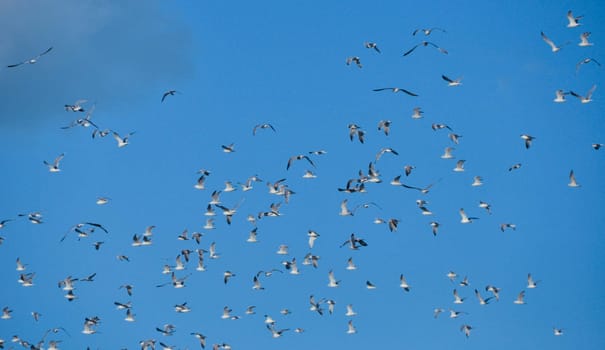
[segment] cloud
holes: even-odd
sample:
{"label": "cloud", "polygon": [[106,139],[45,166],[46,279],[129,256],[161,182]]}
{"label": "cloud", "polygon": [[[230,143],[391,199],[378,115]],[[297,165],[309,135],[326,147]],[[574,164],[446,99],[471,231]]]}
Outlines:
{"label": "cloud", "polygon": [[[195,75],[193,56],[192,33],[180,16],[160,1],[115,0],[111,1],[81,0],[48,1],[44,0],[5,0],[0,3],[0,21],[5,37],[0,43],[0,88],[3,93],[0,109],[0,126],[6,127],[29,128],[57,113],[61,113],[63,104],[71,103],[81,98],[103,101],[103,105],[119,109],[147,97],[144,91],[155,88],[154,92],[171,87],[179,81]],[[55,48],[34,65],[25,65],[15,68],[5,68],[9,64],[14,64],[34,56],[51,46]]]}

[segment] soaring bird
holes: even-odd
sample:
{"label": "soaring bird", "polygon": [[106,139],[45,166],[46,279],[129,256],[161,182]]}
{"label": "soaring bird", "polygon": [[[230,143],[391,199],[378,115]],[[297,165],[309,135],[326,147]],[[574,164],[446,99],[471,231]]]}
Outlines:
{"label": "soaring bird", "polygon": [[306,155],[302,154],[298,155],[296,155],[289,158],[287,165],[286,170],[290,170],[289,169],[294,161],[299,160],[305,159],[306,160],[314,167],[315,167],[315,165],[311,159]]}
{"label": "soaring bird", "polygon": [[590,42],[589,43],[588,37],[590,36],[591,32],[585,32],[580,35],[580,41],[578,44],[578,46],[583,47],[593,46],[594,44]]}
{"label": "soaring bird", "polygon": [[347,65],[351,65],[349,64],[354,63],[359,67],[357,68],[362,68],[362,66],[361,62],[360,57],[356,56],[349,56],[351,57],[347,57],[346,62]]}
{"label": "soaring bird", "polygon": [[374,89],[372,91],[378,92],[381,91],[389,90],[393,92],[393,93],[402,92],[411,96],[417,97],[419,95],[408,90],[403,88],[397,87],[388,87],[384,88],[380,88]]}
{"label": "soaring bird", "polygon": [[534,281],[532,276],[531,273],[528,273],[527,280],[527,288],[532,289],[537,287],[537,284],[541,281]]}
{"label": "soaring bird", "polygon": [[448,86],[457,86],[462,85],[461,81],[462,79],[461,77],[454,80],[444,75],[442,75],[442,79],[446,81],[448,84]]}
{"label": "soaring bird", "polygon": [[429,36],[433,31],[440,31],[444,33],[446,33],[446,31],[444,29],[436,27],[431,27],[433,28],[421,29],[415,29],[412,34],[414,36],[418,33],[420,32],[424,34],[425,36]]}
{"label": "soaring bird", "polygon": [[570,182],[568,184],[569,187],[580,187],[580,184],[578,184],[575,177],[574,172],[575,171],[571,170],[569,176]]}
{"label": "soaring bird", "polygon": [[364,45],[364,47],[370,49],[374,49],[376,52],[381,53],[381,52],[377,46],[377,44],[373,42],[365,42]]}
{"label": "soaring bird", "polygon": [[476,217],[468,217],[465,212],[463,208],[462,207],[459,211],[461,218],[460,222],[464,224],[468,223],[472,223],[473,220],[478,219],[480,218]]}
{"label": "soaring bird", "polygon": [[572,91],[569,91],[570,94],[580,99],[581,103],[588,103],[592,101],[592,95],[596,89],[597,85],[593,85],[589,91],[587,92],[586,96],[582,96]]}
{"label": "soaring bird", "polygon": [[6,67],[11,68],[16,67],[21,65],[24,64],[35,64],[38,60],[39,58],[48,53],[54,48],[52,46],[45,51],[34,57],[21,62],[16,64],[9,65]]}
{"label": "soaring bird", "polygon": [[129,144],[129,138],[136,132],[131,132],[126,135],[127,136],[121,137],[117,132],[113,131],[113,135],[118,144],[119,149],[120,148],[124,147]]}
{"label": "soaring bird", "polygon": [[568,28],[573,28],[581,25],[579,22],[580,19],[583,18],[583,15],[579,16],[574,16],[571,10],[570,9],[567,13],[568,24],[567,25]]}
{"label": "soaring bird", "polygon": [[525,295],[525,291],[523,289],[518,295],[516,299],[514,300],[514,304],[516,304],[521,305],[526,304],[524,300]]}
{"label": "soaring bird", "polygon": [[410,54],[418,47],[426,47],[430,45],[431,46],[437,49],[440,53],[444,54],[448,54],[448,51],[431,42],[427,41],[423,41],[418,44],[414,46],[403,54],[403,56],[406,56]]}
{"label": "soaring bird", "polygon": [[[562,47],[563,46],[557,46],[549,37],[548,38],[544,32],[541,32],[541,36],[544,41],[551,47],[551,51],[554,53],[558,52]],[[563,45],[565,45],[569,44],[569,42],[567,42]]]}
{"label": "soaring bird", "polygon": [[404,291],[409,292],[411,287],[410,286],[407,282],[403,274],[400,274],[400,285],[399,285]]}
{"label": "soaring bird", "polygon": [[561,103],[566,101],[565,96],[569,94],[569,92],[565,92],[564,90],[560,89],[555,91],[556,96],[555,97],[554,102]]}
{"label": "soaring bird", "polygon": [[328,274],[329,284],[328,282],[328,287],[332,287],[334,288],[339,286],[340,281],[336,280],[335,275],[334,277],[334,273],[331,269]]}
{"label": "soaring bird", "polygon": [[532,136],[527,134],[521,134],[520,138],[521,137],[524,141],[526,150],[527,149],[529,149],[531,145],[531,142],[536,138]]}
{"label": "soaring bird", "polygon": [[578,72],[581,66],[585,64],[587,64],[591,62],[595,63],[596,65],[600,67],[601,65],[596,59],[588,57],[583,59],[576,64],[576,72]]}
{"label": "soaring bird", "polygon": [[258,129],[270,129],[274,131],[274,132],[276,131],[274,127],[271,124],[265,123],[261,124],[258,124],[254,126],[253,131],[253,135],[256,135]]}
{"label": "soaring bird", "polygon": [[167,90],[169,91],[164,92],[162,97],[161,102],[165,102],[164,101],[167,96],[173,96],[177,93],[181,93],[176,90]]}
{"label": "soaring bird", "polygon": [[64,153],[62,153],[54,159],[53,163],[50,163],[46,161],[43,162],[48,168],[50,172],[59,172],[60,170],[59,165],[60,161],[64,158]]}

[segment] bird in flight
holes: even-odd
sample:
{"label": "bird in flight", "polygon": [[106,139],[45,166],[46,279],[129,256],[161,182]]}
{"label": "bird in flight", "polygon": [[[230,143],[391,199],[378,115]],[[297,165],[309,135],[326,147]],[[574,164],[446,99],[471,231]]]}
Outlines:
{"label": "bird in flight", "polygon": [[580,187],[580,184],[578,184],[575,177],[574,172],[575,171],[571,170],[569,176],[569,181],[568,186],[573,188]]}
{"label": "bird in flight", "polygon": [[52,46],[45,51],[38,55],[34,57],[21,62],[16,64],[9,65],[6,67],[11,68],[17,67],[24,64],[35,64],[38,60],[39,58],[48,53],[54,48]]}
{"label": "bird in flight", "polygon": [[591,32],[585,32],[580,35],[580,41],[578,44],[578,46],[583,47],[593,46],[594,44],[590,42],[589,42],[588,38],[591,34]]}
{"label": "bird in flight", "polygon": [[131,132],[126,135],[127,136],[121,137],[117,132],[113,131],[113,135],[118,144],[119,149],[120,148],[124,147],[129,144],[129,138],[136,132]]}
{"label": "bird in flight", "polygon": [[50,163],[45,160],[44,163],[48,168],[50,172],[58,172],[60,171],[59,164],[62,159],[63,159],[64,155],[63,153],[58,156],[57,156],[53,162],[54,163]]}
{"label": "bird in flight", "polygon": [[377,46],[377,44],[373,42],[365,42],[364,45],[364,47],[370,49],[374,49],[376,52],[381,53],[381,52]]}
{"label": "bird in flight", "polygon": [[260,129],[270,129],[274,131],[274,132],[276,131],[274,127],[271,124],[265,123],[261,124],[259,124],[254,126],[253,131],[253,135],[256,135],[257,130]]}
{"label": "bird in flight", "polygon": [[167,96],[173,96],[177,93],[181,93],[179,91],[175,90],[169,90],[165,92],[164,91],[161,101],[163,103]]}
{"label": "bird in flight", "polygon": [[473,220],[478,219],[480,218],[476,217],[468,217],[465,212],[463,208],[462,207],[459,211],[461,218],[460,222],[464,224],[468,223],[472,223]]}
{"label": "bird in flight", "polygon": [[462,85],[461,81],[462,79],[461,77],[454,80],[451,79],[444,75],[442,75],[442,79],[448,82],[448,86],[457,86]]}
{"label": "bird in flight", "polygon": [[360,58],[357,56],[351,56],[346,59],[346,64],[349,65],[352,63],[354,63],[360,68],[362,68],[362,66]]}
{"label": "bird in flight", "polygon": [[583,15],[579,16],[574,16],[571,10],[570,9],[567,13],[568,24],[567,25],[568,28],[572,28],[580,26],[579,20],[583,17]]}
{"label": "bird in flight", "polygon": [[576,64],[576,72],[578,72],[581,66],[585,64],[587,64],[591,62],[595,63],[596,65],[600,67],[601,65],[596,59],[588,57],[583,59]]}
{"label": "bird in flight", "polygon": [[526,150],[527,149],[529,149],[531,145],[531,142],[536,138],[532,136],[527,134],[521,134],[520,138],[521,137],[524,141]]}
{"label": "bird in flight", "polygon": [[415,29],[413,33],[412,34],[414,37],[417,33],[422,32],[425,36],[429,36],[433,31],[440,31],[444,33],[446,33],[446,31],[444,29],[436,27],[431,27],[433,28],[421,29]]}
{"label": "bird in flight", "polygon": [[586,96],[582,96],[572,91],[569,91],[570,94],[580,99],[581,103],[588,103],[592,101],[592,95],[596,89],[596,84],[591,87],[591,89],[587,92]]}
{"label": "bird in flight", "polygon": [[381,91],[390,90],[395,93],[400,92],[402,92],[411,96],[417,97],[418,96],[417,94],[403,88],[395,87],[388,87],[384,88],[380,88],[374,89],[372,91],[378,92]]}
{"label": "bird in flight", "polygon": [[554,100],[552,101],[559,103],[565,102],[566,101],[565,96],[566,95],[570,93],[565,91],[561,89],[555,91],[556,96]]}
{"label": "bird in flight", "polygon": [[448,51],[431,42],[427,41],[422,41],[422,42],[416,45],[404,53],[403,56],[406,56],[412,53],[416,48],[421,46],[425,47],[430,45],[437,49],[437,50],[443,54],[448,54]]}
{"label": "bird in flight", "polygon": [[[562,47],[563,46],[557,46],[549,37],[548,38],[544,32],[541,32],[541,36],[544,41],[551,47],[551,51],[554,53],[558,52]],[[563,45],[565,45],[569,44],[569,42],[567,42]]]}

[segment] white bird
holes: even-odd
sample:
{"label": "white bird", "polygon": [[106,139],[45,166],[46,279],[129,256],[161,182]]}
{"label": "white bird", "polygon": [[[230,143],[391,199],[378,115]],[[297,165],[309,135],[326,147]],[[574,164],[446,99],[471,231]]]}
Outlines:
{"label": "white bird", "polygon": [[598,61],[593,58],[584,58],[576,64],[576,73],[577,73],[582,65],[592,62],[599,66],[600,68],[601,64]]}
{"label": "white bird", "polygon": [[328,274],[329,281],[328,286],[329,287],[338,287],[340,282],[335,279],[334,274],[332,270],[330,270]]}
{"label": "white bird", "polygon": [[453,290],[454,302],[456,304],[462,304],[466,298],[461,298],[458,293],[456,289]]}
{"label": "white bird", "polygon": [[457,318],[461,315],[463,314],[467,314],[466,312],[460,311],[456,311],[452,309],[449,309],[450,315],[449,317],[452,318]]}
{"label": "white bird", "polygon": [[463,172],[464,170],[464,166],[465,160],[458,160],[456,164],[456,166],[453,170],[453,171],[458,172]]}
{"label": "white bird", "polygon": [[593,85],[589,91],[587,92],[586,96],[582,96],[572,91],[569,92],[571,95],[576,97],[580,99],[581,103],[588,103],[592,101],[592,95],[596,89],[597,85]]}
{"label": "white bird", "polygon": [[399,155],[398,152],[393,149],[389,147],[384,147],[386,148],[382,148],[376,155],[376,162],[379,160],[384,153],[391,153],[395,155]]}
{"label": "white bird", "polygon": [[409,292],[411,287],[410,286],[407,282],[403,274],[400,274],[400,285],[399,285],[404,291]]}
{"label": "white bird", "polygon": [[234,145],[234,143],[232,143],[228,145],[221,145],[221,147],[224,153],[230,153],[235,152]]}
{"label": "white bird", "polygon": [[525,304],[524,298],[525,294],[525,292],[523,289],[518,295],[516,299],[514,300],[514,304],[522,305]]}
{"label": "white bird", "polygon": [[432,232],[434,236],[436,236],[438,232],[438,229],[440,225],[438,222],[434,221],[430,223],[430,225],[432,228]]}
{"label": "white bird", "polygon": [[571,10],[570,9],[567,13],[568,24],[567,25],[568,28],[573,28],[581,25],[579,22],[580,19],[583,18],[583,15],[579,16],[574,16]]}
{"label": "white bird", "polygon": [[566,95],[570,93],[565,91],[561,89],[555,91],[556,96],[554,100],[553,101],[557,103],[561,103],[566,101],[565,96]]}
{"label": "white bird", "polygon": [[463,136],[453,133],[451,133],[447,135],[454,144],[459,144],[459,138]]}
{"label": "white bird", "polygon": [[357,268],[353,261],[352,257],[350,257],[347,261],[347,265],[346,269],[349,270],[356,270]]}
{"label": "white bird", "polygon": [[366,288],[372,290],[377,288],[373,283],[368,280],[366,282]]}
{"label": "white bird", "polygon": [[531,144],[531,142],[536,138],[532,136],[527,134],[521,134],[520,137],[524,140],[525,148],[528,149],[530,148]]}
{"label": "white bird", "polygon": [[471,333],[472,327],[470,325],[464,324],[466,325],[462,325],[460,329],[465,335],[468,338],[470,335],[470,331]]}
{"label": "white bird", "polygon": [[443,29],[436,27],[432,27],[434,28],[422,29],[415,29],[413,33],[412,34],[414,37],[417,33],[422,32],[425,36],[429,36],[432,32],[436,30],[445,33],[447,32]]}
{"label": "white bird", "polygon": [[48,168],[50,173],[51,172],[59,172],[60,170],[59,165],[60,161],[64,158],[64,153],[62,153],[54,159],[53,163],[50,163],[46,161],[43,161],[43,162]]}
{"label": "white bird", "polygon": [[356,56],[349,56],[351,57],[347,57],[346,62],[347,65],[351,65],[349,64],[354,63],[359,67],[357,68],[362,68],[362,66],[361,62],[360,57]]}
{"label": "white bird", "polygon": [[412,53],[416,48],[421,47],[426,47],[430,45],[431,46],[437,49],[440,53],[444,54],[448,54],[448,51],[431,42],[425,41],[423,41],[418,44],[414,46],[403,54],[403,56],[406,56]]}
{"label": "white bird", "polygon": [[420,107],[416,107],[413,109],[413,113],[411,117],[413,119],[421,119],[423,116],[423,112]]}
{"label": "white bird", "polygon": [[464,224],[468,223],[472,223],[472,220],[479,219],[478,217],[468,217],[465,212],[463,208],[462,207],[459,211],[461,218],[460,222]]}
{"label": "white bird", "polygon": [[441,314],[441,313],[445,311],[443,308],[436,308],[435,307],[433,315],[435,319],[436,318]]}
{"label": "white bird", "polygon": [[372,91],[377,92],[388,90],[392,91],[394,93],[401,92],[411,96],[417,97],[418,95],[415,93],[403,88],[397,87],[386,87],[384,88],[377,88],[372,90]]}
{"label": "white bird", "polygon": [[390,120],[380,120],[378,126],[378,131],[383,130],[384,134],[387,136],[389,135],[390,131],[390,127],[392,123]]}
{"label": "white bird", "polygon": [[541,281],[534,281],[531,275],[531,273],[528,273],[527,282],[527,288],[532,289],[537,287],[537,284]]}
{"label": "white bird", "polygon": [[487,305],[489,302],[493,297],[489,297],[485,299],[481,296],[480,292],[476,289],[475,290],[475,294],[478,300],[480,305]]}
{"label": "white bird", "polygon": [[41,56],[42,56],[50,52],[53,48],[52,46],[45,51],[38,55],[34,57],[21,62],[16,64],[9,65],[6,67],[11,68],[16,67],[21,65],[24,64],[35,64]]}
{"label": "white bird", "polygon": [[458,86],[463,84],[461,82],[462,78],[460,77],[454,80],[447,77],[448,76],[442,75],[442,79],[448,82],[448,86]]}
{"label": "white bird", "polygon": [[481,176],[475,176],[473,179],[473,183],[470,185],[475,187],[479,186],[482,186],[483,184],[483,180]]}
{"label": "white bird", "polygon": [[357,313],[353,310],[353,306],[352,304],[348,304],[346,307],[347,310],[345,316],[351,317],[357,315]]}
{"label": "white bird", "polygon": [[568,184],[569,187],[575,187],[573,188],[580,187],[580,184],[578,184],[575,177],[574,172],[575,171],[571,170],[569,176],[569,180],[570,182]]}
{"label": "white bird", "polygon": [[317,174],[316,176],[311,170],[306,170],[302,177],[306,179],[308,179],[317,178]]}
{"label": "white bird", "polygon": [[121,148],[129,144],[129,138],[136,132],[131,132],[122,138],[117,132],[113,131],[113,135],[114,139],[118,142],[118,147]]}
{"label": "white bird", "polygon": [[553,333],[555,336],[559,336],[563,335],[563,329],[559,328],[553,327]]}
{"label": "white bird", "polygon": [[275,252],[279,255],[288,255],[288,246],[284,244],[280,245],[277,252]]}
{"label": "white bird", "polygon": [[349,320],[348,325],[347,334],[355,334],[357,331],[352,322],[352,320]]}
{"label": "white bird", "polygon": [[260,129],[270,129],[276,132],[275,128],[270,124],[266,123],[262,123],[264,124],[259,124],[254,126],[253,131],[253,135],[256,135],[257,130]]}
{"label": "white bird", "polygon": [[364,47],[370,49],[374,49],[376,52],[381,53],[381,52],[377,46],[377,44],[373,42],[365,42],[364,45]]}
{"label": "white bird", "polygon": [[513,230],[516,230],[516,225],[511,223],[504,223],[500,224],[500,230],[503,232],[507,229],[509,228]]}
{"label": "white bird", "polygon": [[446,147],[444,151],[444,154],[440,157],[443,159],[450,159],[454,158],[452,151],[455,149],[452,147]]}
{"label": "white bird", "polygon": [[348,201],[349,200],[345,199],[341,202],[340,208],[340,212],[339,215],[342,216],[353,216],[355,211],[358,207],[355,207],[352,211],[348,209],[347,205]]}
{"label": "white bird", "polygon": [[[541,36],[544,41],[551,47],[551,51],[554,53],[558,52],[562,47],[558,46],[550,39],[546,36],[544,32],[541,32]],[[564,44],[565,45],[569,44],[568,43]]]}
{"label": "white bird", "polygon": [[308,238],[309,236],[308,242],[309,248],[313,248],[315,240],[320,236],[316,231],[312,230],[308,230]]}

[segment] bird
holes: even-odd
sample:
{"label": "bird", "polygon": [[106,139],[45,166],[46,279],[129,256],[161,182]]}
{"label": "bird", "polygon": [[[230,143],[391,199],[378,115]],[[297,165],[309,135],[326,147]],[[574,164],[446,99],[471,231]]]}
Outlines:
{"label": "bird", "polygon": [[556,98],[555,96],[555,99],[553,101],[557,103],[561,103],[566,101],[565,96],[569,94],[569,92],[565,92],[564,90],[560,89],[559,89],[555,91]]}
{"label": "bird", "polygon": [[442,75],[442,79],[446,81],[448,84],[448,86],[457,86],[462,85],[462,81],[461,83],[462,78],[461,77],[454,80],[451,79],[444,75]]}
{"label": "bird", "polygon": [[443,129],[447,129],[451,131],[452,131],[451,127],[448,126],[448,125],[440,123],[433,123],[431,126],[432,130],[436,131],[439,130]]}
{"label": "bird", "polygon": [[441,156],[442,159],[450,159],[454,158],[452,151],[456,148],[450,147],[446,147],[444,150],[444,154],[442,155]]}
{"label": "bird", "polygon": [[287,328],[278,330],[274,328],[274,325],[271,325],[267,324],[266,326],[269,331],[271,331],[272,335],[273,338],[277,338],[282,336],[283,332],[290,330]]}
{"label": "bird", "polygon": [[378,47],[376,43],[372,42],[365,42],[364,45],[364,47],[370,49],[374,49],[376,52],[381,53],[381,52]]}
{"label": "bird", "polygon": [[480,218],[476,217],[468,217],[465,212],[463,208],[460,208],[459,213],[461,217],[461,218],[460,222],[464,224],[471,223],[472,223],[473,220],[478,219]]}
{"label": "bird", "polygon": [[347,261],[347,265],[346,269],[352,271],[352,270],[356,270],[357,268],[351,256]]}
{"label": "bird", "polygon": [[560,328],[553,327],[553,333],[555,336],[559,336],[563,335],[563,332],[564,330]]}
{"label": "bird", "polygon": [[104,205],[108,203],[112,199],[108,197],[97,197],[96,204],[99,205]]}
{"label": "bird", "polygon": [[[557,46],[552,40],[548,38],[544,32],[541,32],[541,36],[544,41],[551,47],[551,51],[554,53],[558,52],[563,47],[561,46]],[[564,44],[565,45],[569,44],[568,43],[568,42]]]}
{"label": "bird", "polygon": [[360,57],[356,56],[349,56],[351,57],[347,57],[346,62],[347,65],[351,65],[349,64],[354,63],[356,64],[358,68],[362,68],[361,60]]}
{"label": "bird", "polygon": [[461,326],[460,329],[465,335],[468,338],[473,327],[469,325],[465,324]]}
{"label": "bird", "polygon": [[357,136],[359,141],[363,144],[364,142],[364,138],[365,132],[358,125],[354,124],[350,124],[348,125],[349,133],[349,137],[352,142],[355,136]]}
{"label": "bird", "polygon": [[459,285],[462,286],[467,286],[471,283],[469,283],[468,276],[465,276],[462,281],[459,282]]}
{"label": "bird", "polygon": [[0,316],[1,319],[8,319],[12,318],[12,316],[11,314],[13,310],[12,310],[8,307],[4,307],[2,310],[2,316]]}
{"label": "bird", "polygon": [[454,299],[454,303],[457,304],[462,304],[466,298],[461,298],[458,293],[456,289],[453,290]]}
{"label": "bird", "polygon": [[411,165],[410,166],[409,164],[404,166],[404,172],[405,176],[409,176],[412,172],[413,169],[415,169],[415,166]]}
{"label": "bird", "polygon": [[434,236],[437,236],[438,230],[438,229],[440,225],[438,222],[434,221],[430,223],[430,225],[432,228],[432,232]]}
{"label": "bird", "polygon": [[234,143],[232,143],[228,145],[221,145],[221,147],[224,153],[230,153],[235,152]]}
{"label": "bird", "polygon": [[416,107],[413,109],[413,113],[411,117],[413,119],[419,119],[423,118],[424,111],[421,110],[421,107]]}
{"label": "bird", "polygon": [[[599,143],[594,143],[591,145],[594,150],[598,150],[603,147],[605,147],[605,144]],[[0,224],[0,229],[2,226],[0,222]]]}
{"label": "bird", "polygon": [[[79,112],[85,112],[85,108],[81,105],[87,102],[87,100],[85,99],[81,99],[79,100],[78,100],[74,103],[70,105],[71,104],[65,104],[64,107],[66,111]],[[82,122],[77,122],[81,120],[83,121],[83,119],[77,119],[75,125],[81,125]],[[86,116],[88,117],[92,114],[90,114]]]}
{"label": "bird", "polygon": [[513,230],[516,230],[516,225],[511,223],[504,223],[500,224],[500,230],[503,232],[507,229],[509,228]]}
{"label": "bird", "polygon": [[527,134],[521,134],[520,137],[524,140],[525,148],[528,149],[530,148],[532,141],[536,138],[532,136]]}
{"label": "bird", "polygon": [[400,279],[399,277],[400,282],[400,285],[399,285],[404,291],[409,292],[411,287],[410,286],[407,282],[403,274],[400,274]]}
{"label": "bird", "polygon": [[175,90],[168,90],[164,92],[162,97],[161,102],[165,102],[164,101],[167,96],[173,96],[177,93],[181,93],[179,91]]}
{"label": "bird", "polygon": [[463,314],[467,314],[466,312],[460,311],[456,311],[452,309],[449,309],[450,315],[449,317],[452,318],[457,318],[461,315]]}
{"label": "bird", "polygon": [[121,137],[117,132],[113,131],[113,135],[114,139],[118,142],[118,147],[120,148],[124,147],[129,144],[129,138],[136,132],[131,132],[126,135],[127,136]]}
{"label": "bird", "polygon": [[366,288],[372,290],[377,288],[373,283],[368,280],[366,282]]}
{"label": "bird", "polygon": [[438,317],[441,313],[445,311],[443,308],[435,308],[433,312],[433,316],[434,318],[438,318]]}
{"label": "bird", "polygon": [[357,331],[352,322],[352,320],[349,320],[348,325],[347,334],[353,334],[357,333]]}
{"label": "bird", "polygon": [[309,248],[313,248],[315,240],[320,236],[316,231],[312,230],[308,230],[308,238],[309,236],[308,242]]}
{"label": "bird", "polygon": [[574,172],[575,171],[571,170],[569,176],[569,181],[568,186],[573,188],[580,187],[580,184],[578,184],[575,177]]}
{"label": "bird", "polygon": [[348,304],[346,307],[347,310],[345,316],[350,317],[357,315],[357,313],[353,310],[353,306],[352,304]]}
{"label": "bird", "polygon": [[463,136],[453,133],[449,133],[448,136],[453,143],[455,144],[459,144],[459,138]]}
{"label": "bird", "polygon": [[359,249],[360,246],[364,247],[368,245],[364,240],[357,237],[356,237],[354,233],[350,234],[350,238],[345,241],[341,246],[342,247],[346,245],[348,245],[350,249],[355,250]]}
{"label": "bird", "polygon": [[413,52],[417,47],[426,47],[430,45],[431,46],[437,49],[440,53],[444,54],[448,54],[448,51],[431,42],[427,41],[423,41],[418,44],[414,46],[403,54],[403,56],[407,56]]}
{"label": "bird", "polygon": [[595,63],[596,65],[600,67],[601,65],[596,59],[588,57],[583,59],[576,64],[576,73],[577,73],[582,65],[587,64],[591,62]]}
{"label": "bird", "polygon": [[592,101],[592,95],[596,89],[597,85],[593,85],[589,91],[587,92],[586,96],[582,96],[572,91],[569,91],[570,94],[580,99],[581,103],[588,103]]}
{"label": "bird", "polygon": [[532,289],[537,287],[537,284],[541,281],[534,281],[532,275],[531,277],[531,273],[528,273],[527,280],[527,288]]}
{"label": "bird", "polygon": [[21,62],[16,64],[9,65],[6,67],[11,68],[17,67],[24,64],[33,64],[37,63],[38,59],[44,55],[45,55],[50,52],[53,48],[54,47],[49,47],[48,49],[38,55],[34,57]]}
{"label": "bird", "polygon": [[355,207],[353,210],[349,210],[347,206],[348,202],[348,199],[344,199],[341,203],[340,207],[340,211],[339,215],[342,216],[353,216],[355,211],[356,211],[359,206]]}
{"label": "bird", "polygon": [[387,136],[389,135],[390,131],[391,121],[389,120],[380,120],[378,126],[378,131],[383,130],[384,134]]}
{"label": "bird", "polygon": [[499,300],[499,294],[501,290],[501,288],[496,287],[492,285],[487,285],[485,288],[485,290],[491,292],[496,300]]}
{"label": "bird", "polygon": [[570,9],[567,13],[568,24],[567,25],[568,28],[573,28],[581,25],[579,22],[580,19],[583,18],[583,15],[579,16],[574,16],[571,10]]}
{"label": "bird", "polygon": [[464,172],[464,168],[465,160],[458,160],[456,164],[456,166],[453,170],[453,171],[458,172]]}
{"label": "bird", "polygon": [[298,155],[296,155],[289,158],[287,165],[286,170],[290,170],[289,169],[294,161],[299,160],[305,159],[306,160],[314,167],[315,167],[315,165],[311,159],[306,155],[302,154]]}
{"label": "bird", "polygon": [[486,305],[491,301],[493,297],[489,297],[485,299],[481,296],[480,292],[476,289],[474,291],[476,296],[478,300],[480,305]]}
{"label": "bird", "polygon": [[433,28],[421,29],[415,29],[412,34],[414,36],[418,33],[420,32],[424,34],[425,36],[429,36],[432,32],[436,30],[445,33],[447,32],[444,29],[436,27],[431,27]]}
{"label": "bird", "polygon": [[511,171],[516,170],[520,168],[521,168],[522,164],[521,163],[517,163],[509,167],[508,171],[510,172]]}
{"label": "bird", "polygon": [[393,149],[389,147],[384,147],[386,148],[382,148],[376,155],[376,162],[379,160],[384,153],[391,153],[395,155],[399,155],[399,153]]}
{"label": "bird", "polygon": [[518,295],[516,299],[514,300],[514,304],[516,304],[521,305],[526,304],[524,300],[525,295],[525,291],[523,289]]}
{"label": "bird", "polygon": [[52,163],[46,162],[48,161],[43,161],[43,162],[48,168],[50,173],[59,172],[60,172],[59,164],[60,162],[64,157],[64,153],[61,153],[60,155],[56,157]]}
{"label": "bird", "polygon": [[414,97],[420,96],[419,95],[406,89],[398,87],[387,87],[385,88],[377,88],[372,90],[372,91],[377,92],[388,90],[392,91],[394,93],[401,92]]}
{"label": "bird", "polygon": [[263,124],[258,124],[254,126],[253,131],[252,130],[254,137],[256,134],[258,129],[262,129],[260,130],[266,129],[270,129],[276,132],[276,130],[271,124],[267,123],[261,123]]}
{"label": "bird", "polygon": [[483,184],[483,180],[481,176],[475,176],[473,179],[473,183],[470,185],[475,187],[479,186],[482,186]]}
{"label": "bird", "polygon": [[328,287],[330,287],[334,288],[339,286],[340,281],[337,281],[334,276],[334,274],[332,270],[330,270],[328,274],[329,284],[328,282]]}
{"label": "bird", "polygon": [[594,44],[590,42],[589,42],[588,38],[591,34],[591,32],[585,32],[580,35],[580,41],[578,44],[578,46],[583,47],[593,46]]}

